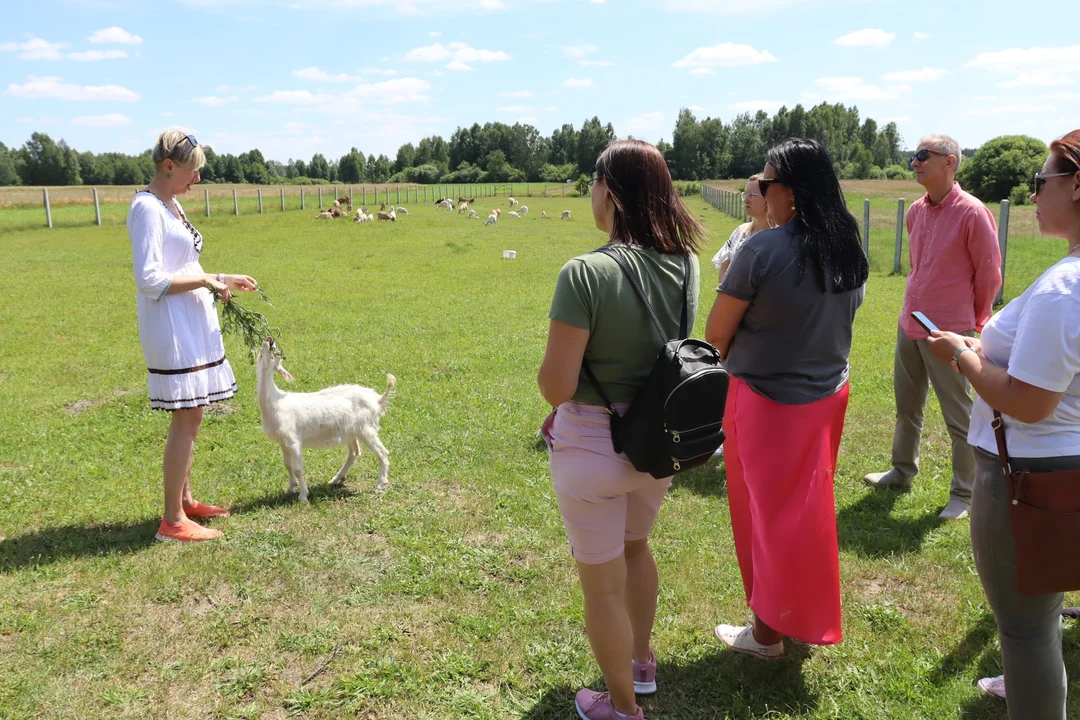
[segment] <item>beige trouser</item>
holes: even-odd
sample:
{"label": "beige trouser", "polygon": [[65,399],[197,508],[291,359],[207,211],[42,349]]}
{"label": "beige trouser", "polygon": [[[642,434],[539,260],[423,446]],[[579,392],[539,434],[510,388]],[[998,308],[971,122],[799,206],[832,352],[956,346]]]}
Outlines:
{"label": "beige trouser", "polygon": [[[892,466],[905,478],[911,480],[919,471],[919,452],[928,388],[932,386],[939,401],[952,444],[952,470],[951,495],[970,503],[975,471],[975,459],[967,438],[972,408],[972,400],[968,381],[949,364],[942,363],[933,356],[925,340],[911,340],[899,325],[894,361],[894,389],[897,415],[892,453]],[[965,331],[962,335],[973,336],[974,331]]]}

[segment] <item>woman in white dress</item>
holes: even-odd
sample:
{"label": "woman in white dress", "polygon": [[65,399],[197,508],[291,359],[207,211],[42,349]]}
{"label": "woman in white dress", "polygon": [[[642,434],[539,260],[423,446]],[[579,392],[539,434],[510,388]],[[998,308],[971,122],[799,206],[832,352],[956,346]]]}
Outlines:
{"label": "woman in white dress", "polygon": [[164,516],[155,538],[162,541],[193,542],[218,538],[222,532],[201,526],[191,519],[228,516],[225,509],[195,501],[189,488],[194,445],[203,416],[203,406],[232,397],[236,390],[235,378],[226,357],[212,291],[219,291],[222,302],[229,302],[232,290],[254,291],[257,282],[247,275],[206,274],[199,261],[203,245],[202,235],[190,224],[175,196],[186,192],[200,180],[199,170],[205,163],[204,154],[193,136],[172,129],[161,133],[152,151],[156,174],[145,190],[137,192],[129,210],[127,225],[133,251],[140,340],[147,366],[151,407],[173,413],[164,453]]}
{"label": "woman in white dress", "polygon": [[722,282],[732,259],[739,248],[751,237],[761,231],[770,228],[767,216],[767,207],[758,184],[762,174],[758,173],[748,179],[743,195],[745,210],[751,221],[738,226],[713,258],[712,263],[719,272],[719,280]]}

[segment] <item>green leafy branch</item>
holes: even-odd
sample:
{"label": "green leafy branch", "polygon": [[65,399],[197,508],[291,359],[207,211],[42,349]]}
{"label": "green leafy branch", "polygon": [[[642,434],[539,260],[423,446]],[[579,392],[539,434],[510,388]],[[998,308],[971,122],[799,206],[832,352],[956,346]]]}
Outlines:
{"label": "green leafy branch", "polygon": [[[264,314],[245,307],[236,300],[235,293],[229,302],[220,304],[221,310],[221,332],[237,336],[241,339],[248,351],[250,363],[254,361],[266,337],[276,337],[277,335]],[[256,292],[268,306],[273,307],[269,297],[263,292],[262,288],[256,288]],[[221,292],[215,288],[213,292],[216,301],[221,302]],[[280,343],[275,342],[275,350],[280,353]]]}

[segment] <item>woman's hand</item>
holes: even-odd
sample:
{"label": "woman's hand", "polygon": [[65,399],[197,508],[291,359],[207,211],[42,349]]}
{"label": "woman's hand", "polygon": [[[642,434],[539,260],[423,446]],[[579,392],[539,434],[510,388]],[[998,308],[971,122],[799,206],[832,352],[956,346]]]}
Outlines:
{"label": "woman's hand", "polygon": [[[929,348],[937,360],[944,364],[951,364],[955,353],[959,348],[972,347],[969,343],[973,341],[979,343],[974,338],[970,338],[951,332],[935,330],[927,340]],[[980,352],[981,348],[975,351]]]}
{"label": "woman's hand", "polygon": [[258,286],[255,279],[246,275],[225,275],[225,284],[232,289],[250,292],[256,290]]}
{"label": "woman's hand", "polygon": [[208,286],[212,291],[216,290],[219,297],[222,303],[228,303],[231,299],[231,292],[229,287],[227,284],[219,282],[215,279],[207,277],[206,282]]}

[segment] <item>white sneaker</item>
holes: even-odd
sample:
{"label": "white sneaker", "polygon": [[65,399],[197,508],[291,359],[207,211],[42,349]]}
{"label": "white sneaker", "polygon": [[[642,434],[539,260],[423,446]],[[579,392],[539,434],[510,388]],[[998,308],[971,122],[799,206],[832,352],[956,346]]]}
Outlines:
{"label": "white sneaker", "polygon": [[773,660],[782,658],[784,654],[784,641],[770,645],[761,644],[754,638],[752,626],[739,627],[722,624],[716,627],[714,632],[717,638],[736,651],[753,655],[762,659]]}
{"label": "white sneaker", "polygon": [[977,684],[980,691],[987,695],[1004,700],[1006,699],[1005,680],[1004,675],[1000,676],[980,679]]}
{"label": "white sneaker", "polygon": [[888,471],[884,472],[869,473],[864,478],[864,482],[876,489],[881,489],[887,487],[895,487],[906,490],[911,488],[912,484],[912,479],[903,477],[894,467]]}
{"label": "white sneaker", "polygon": [[963,519],[969,516],[970,504],[962,499],[953,497],[939,515],[939,518],[946,520],[958,520]]}

